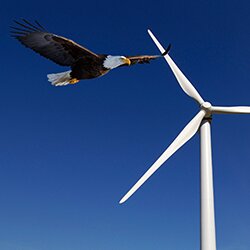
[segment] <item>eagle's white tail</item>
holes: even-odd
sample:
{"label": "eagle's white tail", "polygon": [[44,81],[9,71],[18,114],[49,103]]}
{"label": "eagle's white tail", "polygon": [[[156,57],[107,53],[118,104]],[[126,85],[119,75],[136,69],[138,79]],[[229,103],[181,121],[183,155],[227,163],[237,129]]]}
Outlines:
{"label": "eagle's white tail", "polygon": [[50,81],[52,85],[57,86],[64,86],[69,84],[72,83],[72,77],[70,75],[71,71],[65,71],[67,72],[63,72],[54,74],[49,74],[47,75],[49,83]]}

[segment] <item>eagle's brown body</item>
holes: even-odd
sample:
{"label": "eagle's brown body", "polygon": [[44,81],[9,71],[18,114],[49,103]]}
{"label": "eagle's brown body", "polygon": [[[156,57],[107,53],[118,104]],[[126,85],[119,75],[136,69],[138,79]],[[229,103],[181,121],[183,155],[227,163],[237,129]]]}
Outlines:
{"label": "eagle's brown body", "polygon": [[111,70],[103,67],[103,62],[105,58],[105,56],[101,57],[100,55],[100,58],[92,58],[86,57],[78,59],[71,67],[72,70],[71,73],[72,78],[81,79],[89,79],[98,77],[103,75],[110,71]]}
{"label": "eagle's brown body", "polygon": [[[89,79],[101,76],[105,74],[114,68],[125,65],[132,65],[138,63],[149,63],[150,60],[161,57],[162,55],[124,56],[115,56],[96,54],[71,40],[61,36],[56,35],[45,30],[36,20],[34,25],[23,19],[22,22],[14,22],[19,26],[15,27],[12,27],[13,36],[25,46],[33,50],[43,56],[62,66],[70,66],[71,71],[48,75],[49,80],[53,85],[60,86],[75,83],[82,79]],[[167,50],[164,54],[168,52]]]}

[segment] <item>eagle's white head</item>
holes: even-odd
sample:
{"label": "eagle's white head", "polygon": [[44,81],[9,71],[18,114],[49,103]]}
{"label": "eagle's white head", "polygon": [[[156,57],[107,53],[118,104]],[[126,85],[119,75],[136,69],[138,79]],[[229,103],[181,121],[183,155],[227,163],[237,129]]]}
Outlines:
{"label": "eagle's white head", "polygon": [[131,63],[131,61],[127,58],[124,56],[114,56],[108,55],[105,59],[103,63],[103,66],[108,69],[113,69],[122,65],[130,65]]}

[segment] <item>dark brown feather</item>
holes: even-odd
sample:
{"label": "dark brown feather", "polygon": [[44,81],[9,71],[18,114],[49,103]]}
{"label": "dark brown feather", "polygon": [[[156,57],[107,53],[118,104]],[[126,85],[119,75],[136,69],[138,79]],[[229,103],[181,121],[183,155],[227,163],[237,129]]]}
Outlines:
{"label": "dark brown feather", "polygon": [[129,60],[130,58],[131,64],[131,65],[139,63],[140,64],[150,63],[150,61],[158,58],[162,56],[158,55],[140,55],[138,56],[126,56]]}
{"label": "dark brown feather", "polygon": [[19,26],[15,27],[12,27],[12,35],[18,40],[25,46],[32,49],[32,50],[62,66],[72,66],[79,58],[87,56],[94,58],[100,57],[96,54],[76,43],[75,42],[64,37],[58,36],[52,33],[48,32],[36,21],[36,25],[30,23],[23,18],[23,23],[16,21],[14,22]]}
{"label": "dark brown feather", "polygon": [[77,61],[74,64],[71,68],[72,68],[72,70],[71,74],[72,78],[81,79],[88,79],[95,78],[101,76],[105,74],[110,70],[103,67],[103,62],[106,56],[104,55],[100,55],[99,58],[88,57],[88,56],[81,58]]}
{"label": "dark brown feather", "polygon": [[130,56],[125,56],[130,59],[132,65],[133,64],[140,63],[138,64],[150,63],[150,61],[166,55],[167,54],[168,54],[171,48],[171,44],[169,44],[166,50],[160,55],[146,55]]}

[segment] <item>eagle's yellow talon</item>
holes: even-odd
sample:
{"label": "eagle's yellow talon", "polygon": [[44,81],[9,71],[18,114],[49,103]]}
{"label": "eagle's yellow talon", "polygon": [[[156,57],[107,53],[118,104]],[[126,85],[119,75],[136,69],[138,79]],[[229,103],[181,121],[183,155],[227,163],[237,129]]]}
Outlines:
{"label": "eagle's yellow talon", "polygon": [[74,78],[69,81],[70,84],[74,84],[80,81],[76,78]]}

